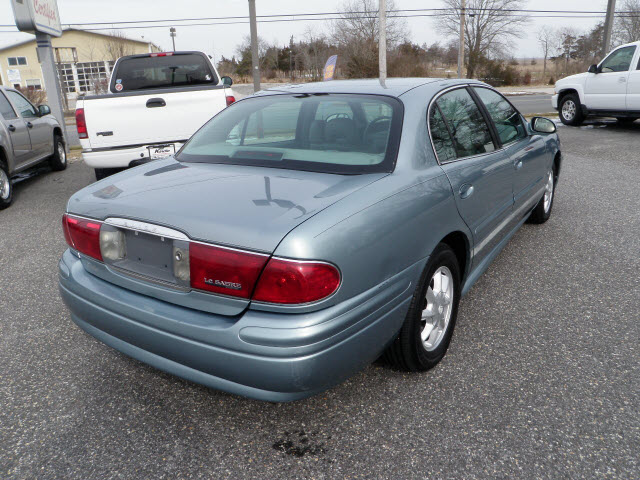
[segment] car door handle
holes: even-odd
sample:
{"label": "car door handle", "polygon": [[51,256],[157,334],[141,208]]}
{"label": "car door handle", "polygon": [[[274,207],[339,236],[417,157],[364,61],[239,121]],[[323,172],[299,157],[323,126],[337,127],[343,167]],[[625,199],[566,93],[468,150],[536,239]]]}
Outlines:
{"label": "car door handle", "polygon": [[626,81],[627,80],[623,77],[619,77],[618,82],[621,83],[625,83]]}
{"label": "car door handle", "polygon": [[465,199],[472,195],[474,191],[474,186],[469,184],[465,184],[460,187],[460,197],[461,199]]}
{"label": "car door handle", "polygon": [[162,98],[150,98],[146,103],[146,107],[149,108],[153,108],[162,107],[166,106],[166,101]]}
{"label": "car door handle", "polygon": [[11,123],[8,127],[8,129],[9,131],[14,132],[16,131],[16,127],[13,125]]}
{"label": "car door handle", "polygon": [[26,124],[28,128],[32,128],[33,126],[34,125],[30,122],[27,122]]}

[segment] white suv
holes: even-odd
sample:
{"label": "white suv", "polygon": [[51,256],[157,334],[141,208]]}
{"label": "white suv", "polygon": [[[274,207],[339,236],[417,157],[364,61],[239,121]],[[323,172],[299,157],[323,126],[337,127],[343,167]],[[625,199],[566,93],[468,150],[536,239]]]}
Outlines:
{"label": "white suv", "polygon": [[567,125],[580,125],[588,115],[616,117],[621,122],[632,122],[640,117],[640,41],[623,45],[615,49],[599,64],[590,66],[587,72],[571,76],[558,80],[555,85],[555,94],[552,98],[552,107],[559,111],[561,121]]}

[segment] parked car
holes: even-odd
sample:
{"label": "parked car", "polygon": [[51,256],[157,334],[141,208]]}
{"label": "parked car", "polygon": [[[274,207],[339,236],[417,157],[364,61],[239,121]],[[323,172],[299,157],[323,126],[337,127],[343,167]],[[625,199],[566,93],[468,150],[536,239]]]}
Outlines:
{"label": "parked car", "polygon": [[12,178],[17,174],[43,161],[48,161],[53,170],[65,170],[67,163],[66,152],[62,127],[51,113],[50,108],[46,105],[35,106],[17,90],[0,86],[0,209],[7,208],[13,201],[13,191]]}
{"label": "parked car", "polygon": [[79,97],[76,106],[76,122],[84,162],[94,169],[97,180],[124,169],[174,154],[191,135],[215,114],[236,100],[230,88],[232,81],[229,77],[220,77],[215,67],[204,53],[193,51],[142,54],[122,57],[117,60],[112,71],[109,83],[109,93]]}
{"label": "parked car", "polygon": [[620,123],[631,123],[640,117],[640,71],[638,67],[640,60],[640,41],[620,46],[609,53],[603,61],[596,65],[591,65],[587,72],[571,76],[558,80],[555,85],[555,93],[552,98],[552,107],[559,111],[561,120],[565,125],[579,126],[589,116],[598,116],[615,117]]}
{"label": "parked car", "polygon": [[59,264],[60,291],[75,323],[104,343],[167,372],[225,391],[271,401],[288,401],[315,394],[348,377],[383,354],[396,367],[412,371],[428,370],[443,358],[453,333],[459,301],[524,222],[544,223],[550,216],[561,166],[560,146],[554,122],[537,116],[529,124],[499,92],[478,81],[430,79],[389,79],[384,87],[376,80],[338,81],[282,87],[246,98],[225,109],[198,131],[175,156],[114,175],[72,195],[62,224],[68,247]]}

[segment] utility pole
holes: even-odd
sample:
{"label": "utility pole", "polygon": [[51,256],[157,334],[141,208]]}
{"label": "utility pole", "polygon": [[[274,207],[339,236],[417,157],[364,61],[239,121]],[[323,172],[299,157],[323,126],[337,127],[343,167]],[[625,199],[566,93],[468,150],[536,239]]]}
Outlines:
{"label": "utility pole", "polygon": [[254,88],[254,92],[258,92],[260,89],[260,81],[259,58],[258,39],[257,30],[256,13],[255,0],[249,0],[250,28],[251,43],[252,65],[252,69]]}
{"label": "utility pole", "polygon": [[385,82],[387,75],[386,48],[386,0],[379,0],[379,78],[382,83]]}
{"label": "utility pole", "polygon": [[604,27],[604,35],[603,50],[602,55],[603,57],[609,52],[610,48],[612,30],[615,10],[615,0],[608,0],[608,3]]}
{"label": "utility pole", "polygon": [[465,20],[466,0],[461,0],[460,19],[459,47],[458,58],[458,66],[457,68],[458,78],[463,78],[464,57],[465,43]]}
{"label": "utility pole", "polygon": [[174,53],[175,51],[175,44],[176,30],[174,27],[170,27],[170,36],[172,40],[173,48]]}

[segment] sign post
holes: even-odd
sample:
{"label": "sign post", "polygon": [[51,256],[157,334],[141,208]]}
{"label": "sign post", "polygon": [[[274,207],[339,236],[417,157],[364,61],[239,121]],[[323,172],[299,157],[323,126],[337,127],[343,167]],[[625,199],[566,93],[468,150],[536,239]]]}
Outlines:
{"label": "sign post", "polygon": [[62,33],[57,4],[57,0],[11,0],[17,28],[21,31],[35,34],[36,38],[38,58],[42,69],[45,88],[51,111],[62,127],[64,136],[66,132],[65,122],[61,99],[59,78],[57,73],[51,41],[51,36],[61,37]]}

